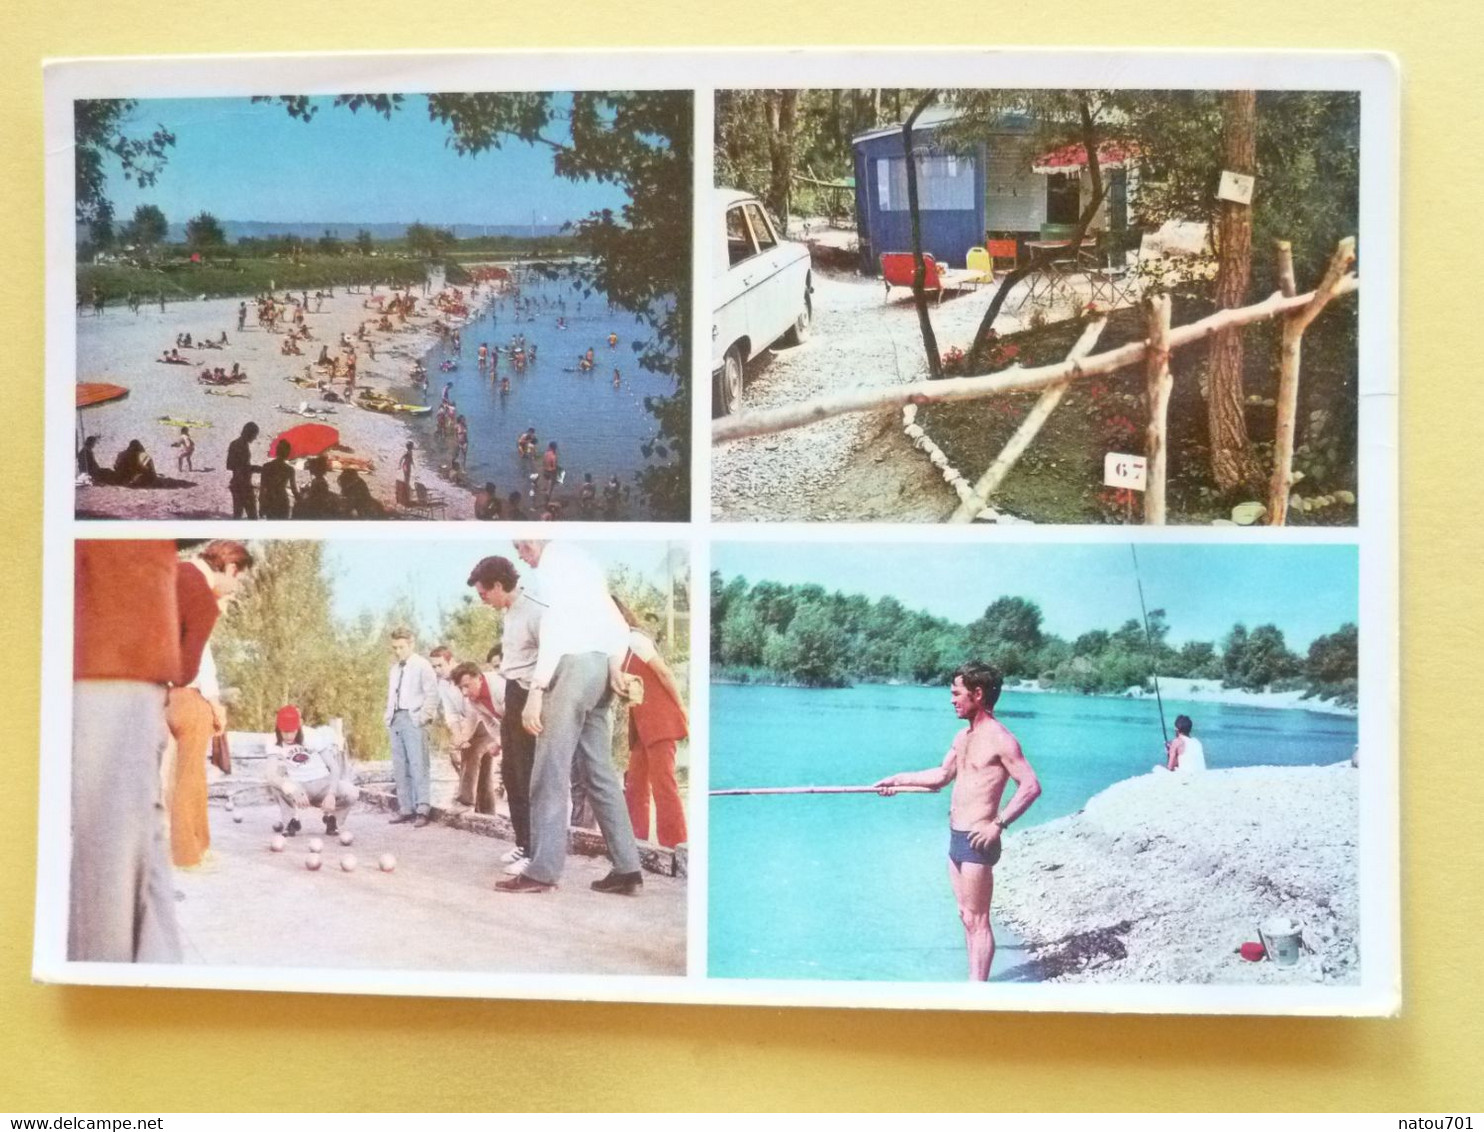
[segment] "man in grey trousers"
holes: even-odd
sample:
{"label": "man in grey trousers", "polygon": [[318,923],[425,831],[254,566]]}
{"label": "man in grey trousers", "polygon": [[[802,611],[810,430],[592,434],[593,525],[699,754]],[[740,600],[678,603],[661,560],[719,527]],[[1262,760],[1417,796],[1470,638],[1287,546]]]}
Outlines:
{"label": "man in grey trousers", "polygon": [[398,627],[391,633],[391,647],[395,659],[389,670],[387,702],[384,717],[391,739],[394,780],[397,794],[398,814],[391,819],[392,825],[411,821],[416,829],[429,825],[430,793],[430,768],[425,728],[432,722],[439,707],[437,677],[429,661],[415,653],[413,634],[409,629]]}
{"label": "man in grey trousers", "polygon": [[555,887],[565,866],[571,809],[571,781],[574,770],[585,777],[590,800],[614,866],[608,875],[590,885],[597,892],[635,896],[642,888],[641,866],[623,792],[611,755],[611,710],[615,693],[622,690],[621,663],[628,644],[628,627],[612,600],[600,567],[571,543],[516,539],[515,550],[536,572],[539,591],[548,608],[540,623],[538,655],[522,717],[524,728],[538,738],[530,785],[532,858],[524,873],[497,883],[497,890],[513,893],[542,893]]}

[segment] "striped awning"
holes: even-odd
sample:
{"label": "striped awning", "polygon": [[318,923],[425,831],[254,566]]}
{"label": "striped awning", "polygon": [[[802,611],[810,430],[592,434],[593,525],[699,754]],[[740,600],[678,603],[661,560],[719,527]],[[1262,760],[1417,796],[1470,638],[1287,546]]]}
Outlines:
{"label": "striped awning", "polygon": [[[1087,154],[1085,146],[1079,143],[1072,143],[1045,153],[1033,160],[1032,171],[1037,174],[1077,174],[1087,163]],[[1108,141],[1099,144],[1097,151],[1100,169],[1115,169],[1124,168],[1132,163],[1136,154],[1133,146],[1124,142]]]}

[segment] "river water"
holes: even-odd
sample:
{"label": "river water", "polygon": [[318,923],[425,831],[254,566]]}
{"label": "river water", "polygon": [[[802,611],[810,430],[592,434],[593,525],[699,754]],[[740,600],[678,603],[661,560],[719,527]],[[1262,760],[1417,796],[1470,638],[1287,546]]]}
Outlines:
{"label": "river water", "polygon": [[[584,473],[592,473],[601,507],[603,486],[615,472],[627,491],[620,518],[649,518],[634,487],[634,473],[662,459],[644,457],[640,445],[655,435],[655,417],[645,407],[644,398],[674,393],[674,380],[640,367],[641,343],[651,337],[651,329],[634,314],[609,305],[603,292],[575,289],[570,274],[546,281],[526,273],[520,295],[536,304],[532,315],[517,314],[511,297],[496,301],[461,328],[461,350],[446,342],[434,346],[423,359],[429,376],[426,394],[410,388],[401,390],[412,400],[437,406],[445,384],[452,383],[451,397],[469,424],[468,480],[474,488],[494,481],[503,500],[512,490],[529,491],[529,475],[540,467],[539,460],[521,460],[516,440],[528,426],[536,429],[541,454],[554,439],[567,477],[557,496],[569,502],[563,518],[579,518],[574,501]],[[515,334],[524,334],[527,350],[536,346],[537,361],[518,374],[504,352],[493,371],[477,368],[479,344],[507,347]],[[435,413],[412,424],[428,451],[446,464],[454,452],[452,433],[444,440],[436,435]],[[592,347],[595,363],[591,373],[578,373],[578,358]],[[500,392],[501,379],[510,378],[510,392]],[[445,373],[439,366],[447,360],[458,367]],[[620,370],[620,385],[613,385],[614,368]],[[617,335],[617,345],[608,346],[609,334]]]}
{"label": "river water", "polygon": [[[966,968],[962,931],[946,880],[949,792],[933,795],[839,795],[714,797],[709,806],[709,969],[718,977],[960,981]],[[888,774],[939,765],[961,723],[952,712],[946,688],[867,686],[833,690],[713,685],[711,699],[710,788],[868,784]],[[1030,826],[1076,812],[1095,794],[1164,760],[1159,715],[1155,701],[1059,693],[1004,693],[996,715],[1015,733],[1043,786],[1043,794],[1017,825]],[[1320,765],[1348,759],[1357,741],[1357,720],[1348,716],[1165,700],[1166,720],[1182,712],[1191,716],[1211,769],[1258,765]],[[1013,963],[996,958],[996,977],[1017,978]]]}

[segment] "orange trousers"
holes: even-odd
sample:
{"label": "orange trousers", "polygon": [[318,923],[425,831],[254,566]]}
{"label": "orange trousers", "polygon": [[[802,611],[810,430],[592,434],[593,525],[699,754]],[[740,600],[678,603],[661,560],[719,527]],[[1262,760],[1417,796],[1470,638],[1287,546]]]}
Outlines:
{"label": "orange trousers", "polygon": [[625,777],[625,797],[635,836],[640,841],[649,840],[651,792],[654,800],[657,841],[663,847],[672,848],[687,841],[687,830],[684,809],[675,774],[676,744],[675,740],[665,740],[646,746],[631,732],[628,768]]}
{"label": "orange trousers", "polygon": [[171,688],[167,699],[166,716],[168,727],[176,742],[177,750],[173,788],[170,800],[170,835],[172,863],[178,867],[189,867],[199,864],[210,843],[207,807],[208,796],[206,764],[214,727],[213,713],[207,700],[194,688]]}

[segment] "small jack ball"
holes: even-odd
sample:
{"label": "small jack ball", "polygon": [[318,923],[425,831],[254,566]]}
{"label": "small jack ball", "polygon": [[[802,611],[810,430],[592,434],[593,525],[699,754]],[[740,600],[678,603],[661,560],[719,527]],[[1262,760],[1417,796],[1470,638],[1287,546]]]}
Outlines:
{"label": "small jack ball", "polygon": [[269,843],[269,847],[272,852],[283,852],[287,844],[286,839],[282,834],[275,834]]}
{"label": "small jack ball", "polygon": [[321,868],[322,860],[320,856],[315,854],[311,854],[305,858],[305,867],[310,871],[317,871]]}
{"label": "small jack ball", "polygon": [[379,859],[379,866],[381,871],[389,873],[395,870],[397,862],[395,856],[389,853],[385,853]]}

